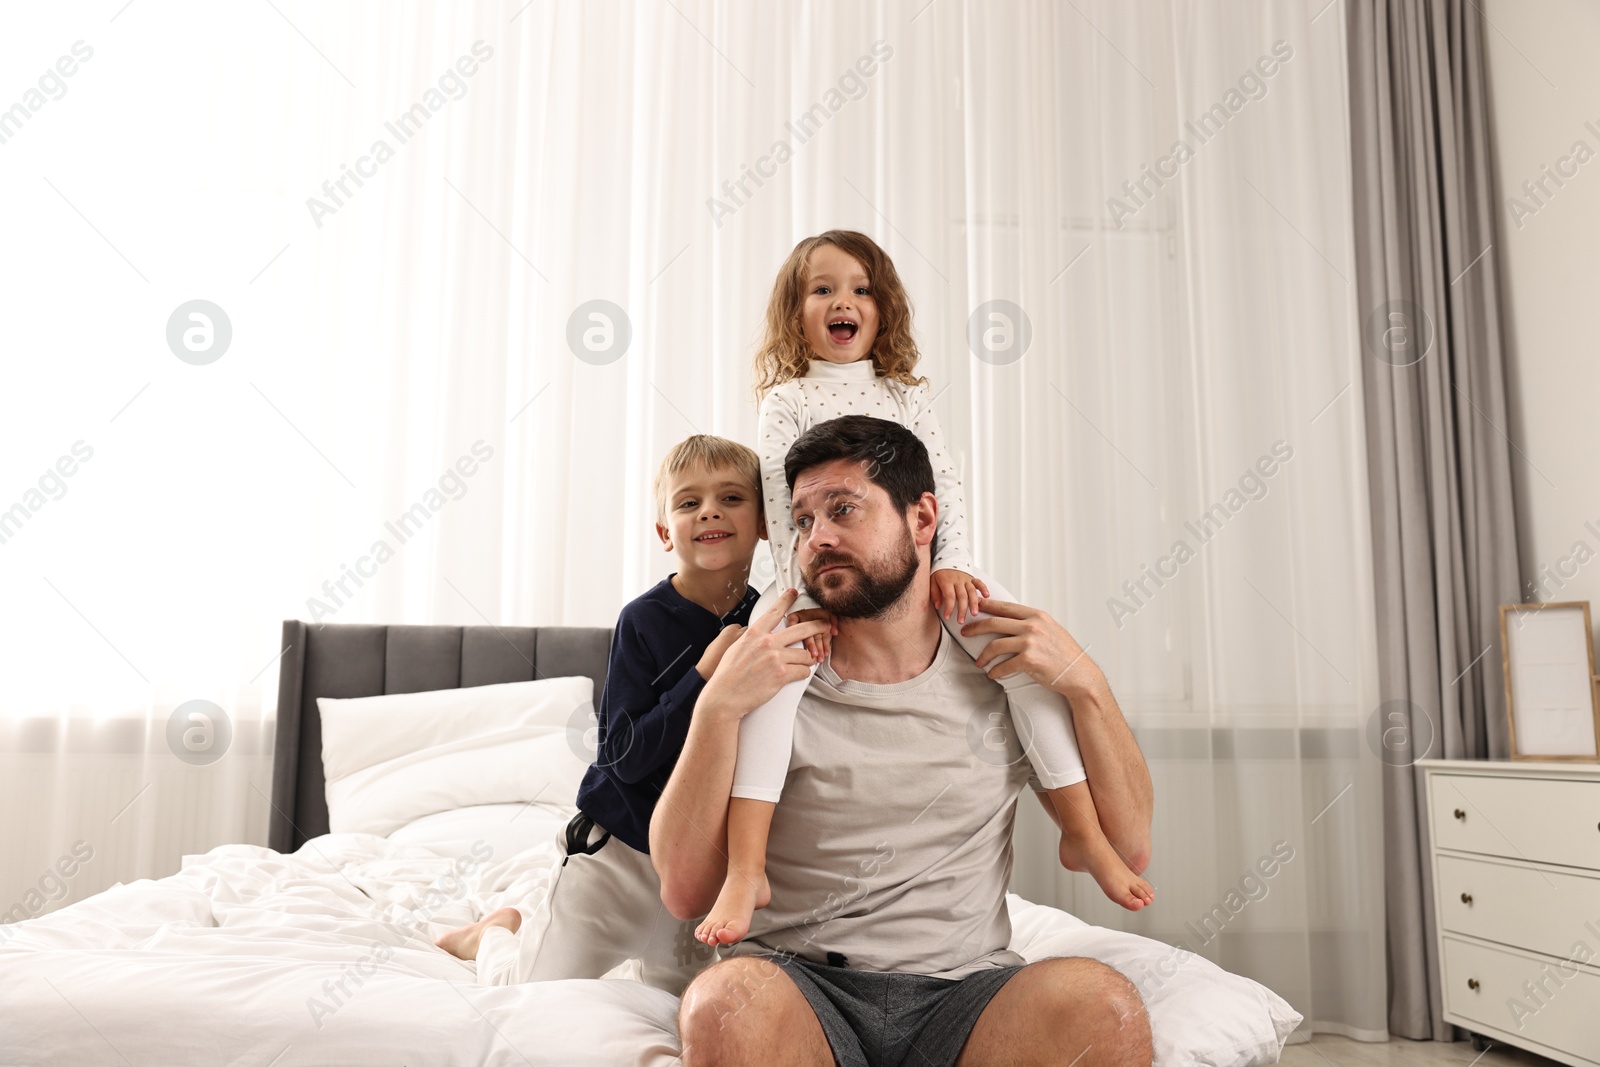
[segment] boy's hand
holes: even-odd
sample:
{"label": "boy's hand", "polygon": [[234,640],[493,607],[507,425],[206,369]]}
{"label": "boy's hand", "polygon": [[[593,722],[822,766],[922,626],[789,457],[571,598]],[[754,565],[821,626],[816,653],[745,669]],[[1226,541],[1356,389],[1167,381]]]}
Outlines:
{"label": "boy's hand", "polygon": [[725,652],[746,629],[740,624],[729,624],[723,628],[702,655],[695,668],[703,679],[709,680],[716,670]]}
{"label": "boy's hand", "polygon": [[838,633],[836,620],[825,609],[813,608],[791,613],[787,617],[787,625],[792,626],[802,622],[815,621],[826,621],[829,627],[827,631],[805,639],[804,644],[807,651],[812,656],[814,663],[821,663],[831,652],[831,637]]}
{"label": "boy's hand", "polygon": [[952,568],[932,571],[930,584],[932,604],[943,618],[948,620],[954,612],[958,622],[964,622],[977,613],[980,601],[989,595],[986,585],[968,573]]}

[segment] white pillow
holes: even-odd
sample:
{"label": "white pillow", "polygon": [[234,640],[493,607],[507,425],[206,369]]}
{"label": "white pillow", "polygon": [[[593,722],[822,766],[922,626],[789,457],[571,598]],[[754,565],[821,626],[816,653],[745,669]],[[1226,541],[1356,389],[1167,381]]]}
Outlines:
{"label": "white pillow", "polygon": [[430,814],[411,822],[387,835],[390,841],[427,847],[443,853],[458,854],[470,843],[482,841],[492,848],[494,857],[504,859],[534,848],[554,843],[578,809],[572,804],[547,804],[542,802],[477,805]]}
{"label": "white pillow", "polygon": [[586,676],[350,699],[318,698],[330,831],[386,835],[422,816],[475,805],[533,801],[572,804],[589,763],[581,734],[593,721],[593,683]]}
{"label": "white pillow", "polygon": [[1139,935],[1091,926],[1063,911],[1007,895],[1013,931],[1011,948],[1029,961],[1060,956],[1081,956],[1096,959],[1120,971],[1139,989],[1148,1010],[1153,1042],[1155,1067],[1249,1067],[1277,1062],[1286,1039],[1304,1018],[1279,996],[1255,981],[1226,971],[1203,957]]}

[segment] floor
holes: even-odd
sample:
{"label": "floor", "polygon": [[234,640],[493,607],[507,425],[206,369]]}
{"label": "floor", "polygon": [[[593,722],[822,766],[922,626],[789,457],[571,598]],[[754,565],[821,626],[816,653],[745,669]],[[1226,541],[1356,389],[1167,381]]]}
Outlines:
{"label": "floor", "polygon": [[1313,1042],[1287,1045],[1279,1063],[1285,1067],[1468,1067],[1475,1063],[1480,1067],[1563,1067],[1555,1061],[1503,1045],[1492,1045],[1484,1055],[1475,1052],[1470,1041],[1450,1043],[1413,1041],[1397,1038],[1385,1043],[1358,1042],[1332,1035],[1316,1035]]}

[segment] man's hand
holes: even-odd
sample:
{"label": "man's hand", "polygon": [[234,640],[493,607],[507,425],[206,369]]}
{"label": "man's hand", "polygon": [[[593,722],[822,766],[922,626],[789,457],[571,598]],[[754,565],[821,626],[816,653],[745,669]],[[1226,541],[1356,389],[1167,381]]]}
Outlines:
{"label": "man's hand", "polygon": [[802,622],[824,620],[829,623],[829,629],[821,634],[805,639],[805,647],[815,663],[820,663],[827,658],[831,650],[831,637],[837,635],[838,630],[836,622],[831,614],[821,607],[790,613],[787,618],[788,625],[792,627]]}
{"label": "man's hand", "polygon": [[695,668],[703,679],[709,680],[713,675],[726,651],[745,630],[741,624],[729,624],[723,628],[702,655]]}
{"label": "man's hand", "polygon": [[723,653],[718,668],[698,698],[695,717],[707,714],[727,717],[732,721],[737,721],[769,700],[787,683],[806,679],[813,663],[811,654],[805,647],[791,648],[786,646],[829,631],[832,624],[824,621],[808,621],[774,632],[798,596],[797,591],[791,588],[784,592],[765,614],[752,622]]}
{"label": "man's hand", "polygon": [[931,597],[934,608],[942,618],[948,620],[954,612],[957,622],[963,622],[978,612],[980,600],[989,595],[987,585],[964,571],[952,568],[943,568],[931,572],[930,579]]}
{"label": "man's hand", "polygon": [[[1022,671],[1035,681],[1069,698],[1093,691],[1106,682],[1101,671],[1063,626],[1042,610],[1011,602],[985,599],[980,608],[990,616],[967,623],[960,629],[963,635],[997,634],[974,662],[995,680]],[[995,658],[1011,655],[1004,663],[991,667]]]}
{"label": "man's hand", "polygon": [[650,859],[661,880],[661,899],[671,914],[683,920],[703,915],[712,907],[727,876],[727,815],[737,756],[740,719],[772,698],[787,683],[807,678],[812,659],[804,647],[786,647],[829,629],[826,622],[812,621],[774,632],[795,601],[797,592],[791,588],[729,643],[696,701],[684,746],[650,821]]}

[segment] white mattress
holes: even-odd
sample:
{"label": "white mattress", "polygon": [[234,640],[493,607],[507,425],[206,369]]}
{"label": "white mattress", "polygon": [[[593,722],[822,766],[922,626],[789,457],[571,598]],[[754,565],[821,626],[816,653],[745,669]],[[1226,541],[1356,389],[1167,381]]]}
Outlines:
{"label": "white mattress", "polygon": [[[514,808],[497,807],[468,815],[441,815],[398,834],[422,845],[355,833],[320,836],[289,856],[254,846],[229,845],[186,860],[177,876],[119,886],[60,911],[0,932],[0,1060],[16,1064],[257,1064],[263,1066],[401,1064],[662,1067],[677,1064],[676,997],[634,981],[617,978],[477,987],[471,965],[434,947],[433,937],[496,908],[529,901],[546,881],[556,850],[549,829],[561,820],[555,811],[514,818]],[[1030,960],[1059,954],[1100,957],[1137,981],[1146,994],[1160,1065],[1272,1063],[1299,1016],[1266,989],[1195,957],[1169,979],[1150,988],[1138,976],[1171,948],[1133,935],[1091,927],[1063,912],[1009,897],[1016,950]]]}

